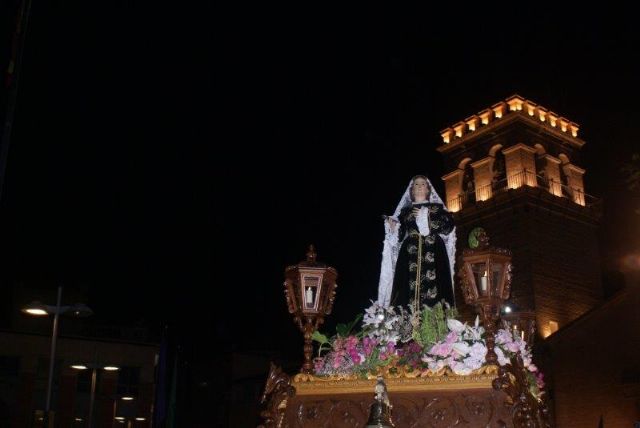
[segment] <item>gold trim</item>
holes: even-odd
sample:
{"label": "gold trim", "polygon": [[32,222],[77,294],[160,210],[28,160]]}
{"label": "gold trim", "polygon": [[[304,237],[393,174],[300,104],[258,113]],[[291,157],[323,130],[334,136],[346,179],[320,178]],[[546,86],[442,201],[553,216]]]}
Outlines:
{"label": "gold trim", "polygon": [[421,274],[422,262],[422,236],[418,235],[418,255],[417,264],[416,283],[415,290],[414,303],[415,313],[419,313],[420,303]]}
{"label": "gold trim", "polygon": [[[389,392],[414,392],[444,390],[490,389],[493,381],[497,376],[498,366],[484,366],[468,375],[462,376],[453,374],[448,368],[435,373],[428,371],[422,373],[418,372],[402,373],[385,377],[385,382]],[[372,392],[376,382],[375,376],[371,376],[367,379],[360,379],[353,377],[318,377],[308,374],[301,373],[295,376],[292,384],[296,389],[296,395],[352,394]]]}

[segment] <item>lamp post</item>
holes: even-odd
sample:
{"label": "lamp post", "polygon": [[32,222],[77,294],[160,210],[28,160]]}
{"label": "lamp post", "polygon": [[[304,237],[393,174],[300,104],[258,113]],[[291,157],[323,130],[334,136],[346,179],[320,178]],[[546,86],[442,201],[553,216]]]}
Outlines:
{"label": "lamp post", "polygon": [[71,365],[71,368],[78,370],[83,370],[92,369],[90,396],[90,401],[88,417],[88,428],[93,428],[93,414],[95,398],[95,394],[97,381],[97,371],[100,370],[111,371],[115,371],[119,370],[119,367],[112,365],[102,365],[95,363],[83,363]]}
{"label": "lamp post", "polygon": [[475,306],[476,310],[481,315],[486,332],[487,353],[486,360],[488,364],[497,364],[497,356],[494,349],[495,345],[495,336],[496,322],[500,315],[500,311],[504,302],[509,298],[511,285],[511,252],[506,249],[491,247],[486,233],[482,230],[475,242],[474,248],[464,249],[463,254],[463,265],[459,274],[461,278],[464,297],[466,303]]}
{"label": "lamp post", "polygon": [[335,295],[337,272],[333,267],[329,267],[316,261],[317,255],[314,248],[311,244],[307,253],[306,261],[301,262],[297,265],[286,267],[285,272],[285,294],[289,312],[294,315],[294,320],[304,335],[304,363],[302,369],[302,373],[311,373],[313,369],[311,358],[313,352],[312,339],[313,332],[324,322],[324,317],[331,313]]}
{"label": "lamp post", "polygon": [[62,288],[60,285],[57,289],[57,300],[55,306],[45,305],[38,301],[35,301],[21,309],[23,313],[34,316],[43,316],[54,315],[50,353],[50,357],[44,416],[44,427],[48,426],[50,422],[51,402],[53,379],[53,375],[57,341],[59,321],[59,316],[63,314],[71,314],[78,317],[85,317],[89,316],[93,313],[90,308],[85,305],[80,303],[69,306],[61,306]]}

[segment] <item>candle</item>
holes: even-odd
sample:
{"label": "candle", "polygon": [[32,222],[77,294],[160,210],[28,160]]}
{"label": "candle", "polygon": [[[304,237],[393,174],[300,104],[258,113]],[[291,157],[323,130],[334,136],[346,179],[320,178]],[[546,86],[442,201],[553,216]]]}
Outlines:
{"label": "candle", "polygon": [[480,277],[480,281],[481,291],[484,293],[486,293],[487,289],[487,281],[486,270],[483,275]]}
{"label": "candle", "polygon": [[312,305],[313,303],[313,294],[311,288],[312,287],[307,287],[305,295],[306,295],[306,302],[308,305]]}

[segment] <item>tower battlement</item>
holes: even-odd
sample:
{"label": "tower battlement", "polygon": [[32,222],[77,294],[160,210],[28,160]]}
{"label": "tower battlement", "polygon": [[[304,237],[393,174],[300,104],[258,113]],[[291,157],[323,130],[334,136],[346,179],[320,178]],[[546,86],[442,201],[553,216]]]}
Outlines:
{"label": "tower battlement", "polygon": [[514,95],[442,131],[442,143],[437,149],[445,158],[446,167],[450,171],[444,177],[447,208],[454,213],[493,198],[498,194],[527,186],[542,189],[559,198],[567,199],[581,206],[593,205],[600,201],[585,193],[583,177],[586,171],[578,165],[581,147],[586,143],[578,137],[579,125],[519,95]]}
{"label": "tower battlement", "polygon": [[450,126],[440,132],[442,139],[442,146],[437,149],[442,153],[451,150],[454,146],[466,143],[500,125],[504,122],[517,116],[529,120],[532,124],[542,126],[549,132],[553,133],[579,148],[584,145],[584,141],[578,138],[579,128],[578,124],[546,108],[516,94],[485,109],[480,112]]}

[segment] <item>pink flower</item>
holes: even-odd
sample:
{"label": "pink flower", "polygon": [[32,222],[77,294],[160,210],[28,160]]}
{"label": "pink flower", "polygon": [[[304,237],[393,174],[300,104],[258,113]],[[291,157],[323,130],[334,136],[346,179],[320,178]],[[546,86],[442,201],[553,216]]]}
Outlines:
{"label": "pink flower", "polygon": [[386,358],[395,354],[395,344],[392,342],[388,342],[386,346],[382,351],[380,354],[380,358],[381,360],[385,360]]}
{"label": "pink flower", "polygon": [[449,343],[445,342],[443,343],[437,343],[430,349],[429,353],[438,356],[444,357],[448,357],[451,353],[453,349],[453,343]]}
{"label": "pink flower", "polygon": [[515,353],[519,351],[520,349],[520,347],[518,343],[514,342],[507,342],[509,343],[505,343],[505,346],[508,351]]}
{"label": "pink flower", "polygon": [[459,338],[457,333],[453,331],[452,331],[450,332],[449,332],[445,340],[445,343],[450,344],[457,342]]}
{"label": "pink flower", "polygon": [[355,336],[350,336],[346,338],[346,344],[345,344],[347,349],[354,348],[355,348],[358,343],[358,338]]}
{"label": "pink flower", "polygon": [[324,358],[320,357],[318,357],[314,359],[314,369],[316,373],[320,372],[323,369],[325,362]]}
{"label": "pink flower", "polygon": [[377,340],[367,337],[366,336],[363,340],[363,347],[364,355],[368,357],[373,351],[373,350],[377,344]]}
{"label": "pink flower", "polygon": [[505,329],[499,329],[495,337],[496,344],[508,344],[513,342],[513,336],[511,332]]}

